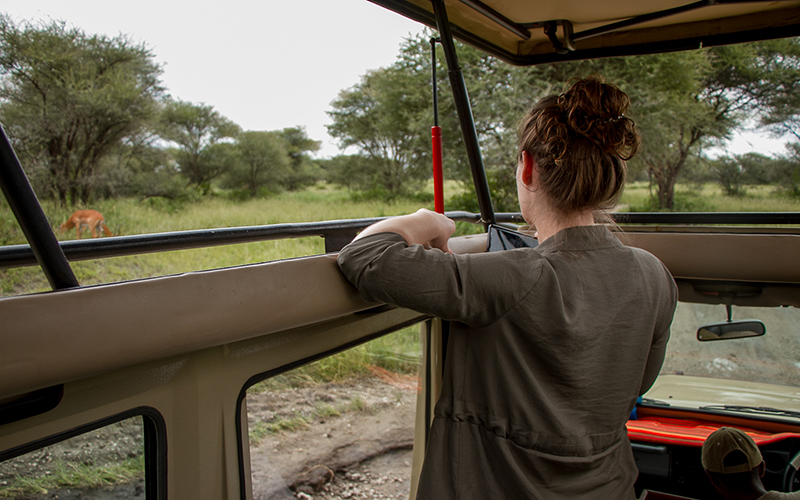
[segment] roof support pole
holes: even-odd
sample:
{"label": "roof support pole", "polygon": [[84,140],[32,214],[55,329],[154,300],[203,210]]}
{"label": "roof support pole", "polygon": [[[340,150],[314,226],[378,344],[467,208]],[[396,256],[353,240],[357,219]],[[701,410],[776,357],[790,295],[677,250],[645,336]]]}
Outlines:
{"label": "roof support pole", "polygon": [[51,286],[55,290],[77,287],[79,284],[56,238],[3,128],[0,125],[0,186],[36,258]]}
{"label": "roof support pole", "polygon": [[431,0],[448,68],[448,73],[465,144],[481,214],[482,221],[486,224],[490,223],[495,224],[496,220],[486,175],[481,155],[478,139],[463,73],[459,65],[444,2],[443,0]]}

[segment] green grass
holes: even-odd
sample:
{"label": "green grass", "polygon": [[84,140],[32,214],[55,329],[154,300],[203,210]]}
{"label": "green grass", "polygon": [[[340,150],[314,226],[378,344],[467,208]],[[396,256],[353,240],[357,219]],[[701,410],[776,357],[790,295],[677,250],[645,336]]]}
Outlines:
{"label": "green grass", "polygon": [[279,420],[275,422],[268,422],[260,421],[256,422],[253,428],[249,430],[249,441],[251,446],[255,446],[259,444],[268,436],[283,432],[290,432],[305,429],[309,427],[310,423],[306,417],[301,416],[297,416],[292,418]]}
{"label": "green grass", "polygon": [[[795,212],[800,211],[800,199],[788,196],[777,192],[773,186],[749,186],[742,196],[725,196],[720,186],[712,183],[707,183],[700,186],[682,184],[676,185],[675,202],[675,211],[720,212]],[[620,203],[624,211],[645,211],[650,204],[651,194],[648,182],[635,182],[627,185]],[[653,187],[653,195],[657,191]]]}
{"label": "green grass", "polygon": [[70,487],[91,488],[127,482],[144,476],[144,459],[141,455],[137,457],[127,459],[121,462],[102,467],[83,464],[67,463],[60,461],[54,461],[49,474],[38,478],[25,478],[18,476],[0,488],[0,498],[16,498],[23,495],[40,494],[45,494],[54,489],[61,489]]}
{"label": "green grass", "polygon": [[289,388],[306,387],[329,382],[341,382],[352,378],[372,376],[369,366],[376,366],[395,373],[417,375],[420,359],[419,326],[415,325],[382,337],[340,353],[276,376],[253,385],[247,392],[257,393],[269,390],[283,390]]}
{"label": "green grass", "polygon": [[[198,229],[230,227],[399,215],[413,212],[422,207],[418,201],[400,200],[390,203],[374,201],[354,203],[347,191],[321,184],[301,192],[283,193],[270,198],[237,202],[219,197],[212,197],[179,206],[149,201],[141,202],[130,199],[104,200],[92,206],[103,214],[112,231],[127,235]],[[324,253],[324,239],[317,237],[261,242],[75,262],[72,266],[78,280],[83,285],[114,282],[283,259]],[[0,270],[0,296],[5,296],[46,291],[50,288],[39,267]],[[0,243],[8,245],[25,243],[25,239],[6,203],[0,200]],[[72,211],[47,201],[42,206],[54,226],[66,220]],[[63,235],[59,235],[59,239],[75,239],[75,230]]]}
{"label": "green grass", "polygon": [[[399,215],[414,212],[426,203],[415,200],[397,200],[390,202],[376,200],[355,202],[347,190],[325,184],[319,184],[303,191],[279,194],[269,198],[237,201],[219,195],[181,204],[154,199],[141,202],[133,199],[101,200],[90,207],[100,211],[113,231],[126,235],[202,229]],[[75,262],[71,264],[81,285],[91,285],[240,265],[324,253],[323,238],[313,237],[261,242]],[[680,184],[676,187],[676,210],[704,212],[800,212],[800,199],[778,194],[772,186],[750,186],[743,196],[724,196],[719,186],[709,183],[701,186]],[[47,291],[51,288],[40,269],[34,267],[0,270],[0,297]],[[651,191],[647,182],[636,182],[627,185],[621,201],[623,211],[642,211],[651,205]],[[0,200],[0,245],[24,244],[25,239],[5,200]],[[41,205],[54,227],[66,220],[72,211],[47,200]],[[459,223],[458,235],[480,230],[479,226]],[[69,239],[76,237],[74,230],[58,238]],[[457,188],[449,184],[447,194],[456,194]]]}
{"label": "green grass", "polygon": [[[247,390],[250,395],[268,391],[280,391],[301,387],[308,387],[331,382],[340,382],[354,378],[373,376],[369,366],[376,366],[395,373],[417,375],[421,358],[419,340],[419,326],[415,325],[332,356],[258,383]],[[282,432],[290,432],[306,428],[315,420],[336,417],[348,412],[369,411],[368,403],[362,398],[358,396],[334,406],[326,403],[319,403],[309,415],[296,412],[290,416],[268,422],[258,421],[250,428],[249,439],[252,446],[260,444],[267,436]],[[398,400],[403,396],[398,393]]]}
{"label": "green grass", "polygon": [[327,404],[320,404],[310,415],[302,415],[295,413],[292,417],[279,419],[271,422],[261,421],[257,421],[249,431],[249,442],[251,446],[256,446],[262,443],[266,437],[276,434],[286,432],[293,432],[306,429],[313,424],[316,419],[326,419],[340,416],[345,413],[352,412],[362,412],[369,411],[369,407],[367,403],[363,398],[356,396],[356,397],[335,407]]}
{"label": "green grass", "polygon": [[[414,212],[427,203],[415,200],[377,201],[355,201],[345,189],[322,183],[300,192],[286,192],[264,199],[236,201],[220,196],[203,198],[198,201],[178,204],[158,199],[139,201],[132,199],[101,200],[90,207],[103,213],[110,228],[124,235],[141,234],[198,229],[359,218],[396,215]],[[72,263],[78,281],[83,285],[115,282],[311,255],[324,253],[324,240],[317,237],[232,245],[76,262]],[[710,183],[700,186],[679,184],[676,189],[676,211],[800,211],[800,199],[778,194],[772,186],[748,187],[744,195],[735,197],[724,196],[719,186]],[[0,270],[0,296],[7,296],[48,291],[49,285],[39,267]],[[623,211],[641,211],[650,205],[651,193],[647,181],[628,184],[621,202]],[[0,245],[24,244],[25,239],[5,201],[0,198]],[[66,220],[72,210],[63,208],[51,201],[44,201],[43,208],[54,227]],[[480,226],[458,223],[458,234],[466,234],[480,230]],[[452,181],[445,192],[450,195],[458,193]],[[76,237],[74,230],[59,238],[68,239]],[[327,369],[336,372],[339,368],[330,365]]]}

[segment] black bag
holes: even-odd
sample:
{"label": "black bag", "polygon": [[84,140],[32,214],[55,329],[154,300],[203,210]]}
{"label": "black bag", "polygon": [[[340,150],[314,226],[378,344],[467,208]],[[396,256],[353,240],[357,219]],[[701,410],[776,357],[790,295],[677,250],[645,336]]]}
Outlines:
{"label": "black bag", "polygon": [[487,252],[499,251],[516,248],[535,248],[539,244],[538,240],[529,235],[498,225],[490,224],[488,232],[487,245]]}

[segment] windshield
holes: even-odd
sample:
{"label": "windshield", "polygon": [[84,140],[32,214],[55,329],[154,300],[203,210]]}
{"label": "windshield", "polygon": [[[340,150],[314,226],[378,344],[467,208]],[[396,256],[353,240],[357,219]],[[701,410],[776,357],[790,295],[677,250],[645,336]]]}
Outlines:
{"label": "windshield", "polygon": [[715,305],[679,303],[673,323],[662,374],[678,374],[793,386],[800,386],[800,309],[792,307],[769,308],[733,307],[733,320],[758,319],[766,325],[766,334],[760,337],[707,342],[699,342],[695,336],[699,326],[726,321],[727,317],[724,305]]}

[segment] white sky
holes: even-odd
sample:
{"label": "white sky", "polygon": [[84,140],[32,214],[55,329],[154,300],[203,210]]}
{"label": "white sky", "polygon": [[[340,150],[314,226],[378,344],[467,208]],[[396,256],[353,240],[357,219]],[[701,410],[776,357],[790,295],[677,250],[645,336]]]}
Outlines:
{"label": "white sky", "polygon": [[339,154],[335,142],[328,136],[324,125],[331,123],[326,113],[339,92],[356,84],[366,71],[393,64],[404,38],[422,30],[421,25],[364,0],[252,0],[223,2],[203,0],[142,0],[126,2],[103,0],[0,0],[0,10],[15,20],[63,20],[89,34],[130,35],[134,41],[145,42],[163,67],[162,82],[172,96],[187,101],[210,105],[246,130],[273,130],[303,125],[312,139],[324,141],[320,157]]}
{"label": "white sky", "polygon": [[[273,130],[303,125],[312,139],[324,141],[319,157],[334,156],[340,152],[324,126],[331,123],[326,113],[339,92],[354,85],[368,70],[390,65],[394,62],[403,39],[422,30],[422,26],[365,0],[247,0],[224,2],[204,0],[141,0],[134,2],[99,0],[0,0],[0,11],[11,16],[15,21],[62,20],[91,34],[130,35],[134,41],[145,42],[163,68],[162,82],[171,96],[187,101],[210,105],[246,130]],[[748,132],[732,140],[726,152],[740,154],[755,150],[766,154],[783,152],[783,142]]]}

